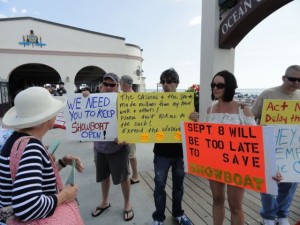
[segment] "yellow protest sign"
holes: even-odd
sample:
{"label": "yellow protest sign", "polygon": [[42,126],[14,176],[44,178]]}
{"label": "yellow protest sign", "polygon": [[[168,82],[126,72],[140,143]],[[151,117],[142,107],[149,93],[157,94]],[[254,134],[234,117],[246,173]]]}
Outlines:
{"label": "yellow protest sign", "polygon": [[180,93],[174,92],[169,92],[165,93],[118,93],[118,138],[122,141],[124,140],[129,143],[181,143],[180,121],[189,121],[189,115],[194,109],[194,97],[193,93],[185,92]]}
{"label": "yellow protest sign", "polygon": [[300,124],[300,100],[285,100],[269,99],[264,100],[264,101],[261,119],[261,125],[272,124]]}

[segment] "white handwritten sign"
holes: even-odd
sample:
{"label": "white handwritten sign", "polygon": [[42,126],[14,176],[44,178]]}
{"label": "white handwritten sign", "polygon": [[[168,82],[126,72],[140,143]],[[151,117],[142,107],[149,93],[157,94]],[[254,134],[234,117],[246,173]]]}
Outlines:
{"label": "white handwritten sign", "polygon": [[276,154],[276,165],[278,170],[283,176],[283,182],[300,182],[300,125],[274,125],[275,144],[276,146],[275,150]]}
{"label": "white handwritten sign", "polygon": [[117,137],[117,114],[116,107],[117,93],[103,93],[99,94],[92,94],[87,97],[83,97],[82,94],[67,94],[67,106],[65,110],[67,136],[69,139],[76,140],[101,141],[114,141]]}

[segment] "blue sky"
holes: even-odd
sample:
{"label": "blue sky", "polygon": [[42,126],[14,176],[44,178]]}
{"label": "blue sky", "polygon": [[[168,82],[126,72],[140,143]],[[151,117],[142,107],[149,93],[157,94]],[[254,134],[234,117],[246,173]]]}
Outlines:
{"label": "blue sky", "polygon": [[[181,80],[179,88],[184,89],[191,85],[200,81],[200,47],[201,25],[201,0],[81,0],[64,0],[60,1],[46,0],[0,0],[0,18],[28,16],[99,32],[124,37],[127,43],[135,44],[143,48],[143,67],[147,88],[156,88],[156,84],[162,71],[173,66],[179,73]],[[300,0],[295,0],[277,11],[263,21],[248,34],[236,48],[235,74],[238,81],[239,88],[266,88],[281,84],[281,77],[286,67],[292,64],[300,64],[300,34],[299,30],[300,24]]]}

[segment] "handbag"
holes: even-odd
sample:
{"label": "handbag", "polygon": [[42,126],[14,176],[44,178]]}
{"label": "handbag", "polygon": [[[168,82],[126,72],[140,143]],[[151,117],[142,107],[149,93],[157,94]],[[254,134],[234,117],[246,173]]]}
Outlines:
{"label": "handbag", "polygon": [[[52,216],[42,219],[33,220],[29,221],[20,221],[16,216],[11,216],[8,218],[6,220],[7,225],[85,225],[80,214],[78,205],[76,201],[66,202],[57,206]],[[10,164],[11,176],[14,182],[21,157],[26,146],[30,139],[35,137],[29,136],[19,138],[14,144],[10,156]],[[61,191],[63,188],[63,184],[54,160],[49,156],[54,173],[56,178],[58,191]],[[47,152],[48,156],[50,154]]]}

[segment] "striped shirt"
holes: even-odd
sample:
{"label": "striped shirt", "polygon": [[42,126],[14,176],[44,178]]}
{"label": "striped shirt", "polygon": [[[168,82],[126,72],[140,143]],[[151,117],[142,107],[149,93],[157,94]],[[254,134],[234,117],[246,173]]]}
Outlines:
{"label": "striped shirt", "polygon": [[56,187],[56,181],[54,172],[48,155],[41,142],[36,139],[30,139],[25,149],[21,158],[15,181],[12,182],[9,165],[11,149],[14,143],[19,137],[26,136],[27,134],[16,132],[14,132],[7,141],[3,147],[0,157],[0,208],[3,207],[12,205],[15,215],[21,220],[25,221],[43,218],[51,216],[54,212],[57,206]]}

